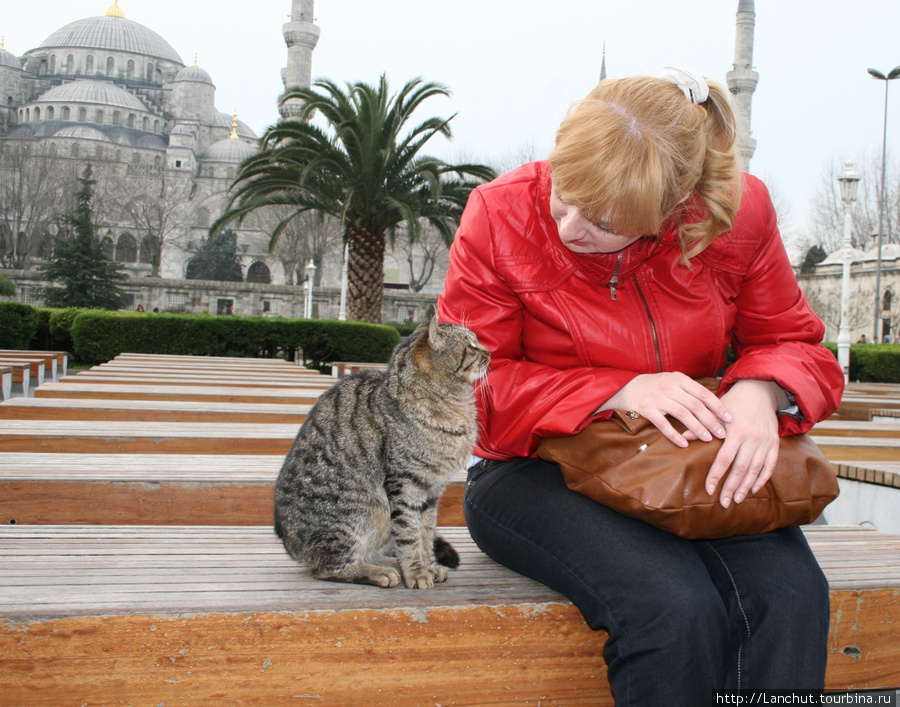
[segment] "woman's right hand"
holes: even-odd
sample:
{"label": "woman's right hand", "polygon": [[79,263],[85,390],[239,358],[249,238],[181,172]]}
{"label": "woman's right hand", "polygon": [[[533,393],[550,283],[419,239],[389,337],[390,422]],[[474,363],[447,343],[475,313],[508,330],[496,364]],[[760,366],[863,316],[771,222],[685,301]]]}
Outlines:
{"label": "woman's right hand", "polygon": [[[725,424],[733,421],[731,414],[719,398],[704,386],[686,375],[676,372],[638,375],[605,402],[600,410],[616,409],[636,412],[654,424],[671,442],[685,448],[691,438],[710,442],[713,436],[721,439],[725,437]],[[684,435],[678,432],[667,419],[668,415],[678,420],[687,427]]]}

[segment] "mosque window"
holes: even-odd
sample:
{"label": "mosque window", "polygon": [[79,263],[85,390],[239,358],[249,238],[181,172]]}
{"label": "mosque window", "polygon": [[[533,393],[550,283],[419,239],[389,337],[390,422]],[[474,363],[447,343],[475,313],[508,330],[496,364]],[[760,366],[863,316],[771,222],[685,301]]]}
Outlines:
{"label": "mosque window", "polygon": [[34,108],[34,119],[35,121],[40,120],[40,118],[41,112],[39,107]]}
{"label": "mosque window", "polygon": [[66,61],[65,72],[68,73],[74,73],[74,57],[72,54],[68,54]]}
{"label": "mosque window", "polygon": [[98,124],[102,124],[104,119],[104,114],[102,109],[98,109],[95,114],[95,118],[94,122]]}
{"label": "mosque window", "polygon": [[30,122],[31,118],[31,113],[30,108],[26,108],[25,118],[26,122]]}
{"label": "mosque window", "polygon": [[121,124],[121,112],[119,111],[114,111],[113,113],[112,120],[112,124],[115,126],[120,126]]}
{"label": "mosque window", "polygon": [[54,74],[56,70],[56,59],[55,55],[51,55],[49,62],[49,72],[50,74]]}
{"label": "mosque window", "polygon": [[114,76],[115,72],[115,61],[113,57],[108,57],[106,63],[106,76]]}
{"label": "mosque window", "polygon": [[[87,113],[86,108],[82,107],[78,109],[78,122],[87,122]],[[65,112],[68,109],[64,109]]]}
{"label": "mosque window", "polygon": [[160,123],[158,119],[154,121],[153,128],[153,132],[155,133],[159,133],[160,125]]}
{"label": "mosque window", "polygon": [[154,166],[158,166],[157,167],[161,165],[161,158],[159,155],[155,155],[157,156],[154,156]]}
{"label": "mosque window", "polygon": [[128,78],[134,78],[134,73],[135,65],[133,60],[128,60],[126,70],[126,74]]}
{"label": "mosque window", "polygon": [[152,63],[148,63],[146,69],[147,67],[147,72],[146,77],[148,81],[152,82],[154,77],[154,66]]}
{"label": "mosque window", "polygon": [[269,284],[271,283],[271,274],[267,265],[259,260],[250,265],[247,272],[246,282],[250,283]]}
{"label": "mosque window", "polygon": [[142,120],[142,129],[146,132],[149,128],[149,118],[145,115]]}
{"label": "mosque window", "polygon": [[70,109],[68,106],[64,106],[61,111],[61,116],[63,120],[69,120],[70,118]]}
{"label": "mosque window", "polygon": [[53,106],[49,106],[47,109],[46,114],[46,119],[49,120],[53,120],[55,116],[55,111]]}
{"label": "mosque window", "polygon": [[136,118],[134,114],[129,114],[127,120],[127,127],[131,128],[135,128],[135,124]]}
{"label": "mosque window", "polygon": [[115,261],[123,263],[136,263],[138,258],[137,241],[133,235],[125,233],[118,238],[115,249]]}
{"label": "mosque window", "polygon": [[88,55],[85,60],[85,74],[92,74],[94,70],[94,59],[92,55]]}

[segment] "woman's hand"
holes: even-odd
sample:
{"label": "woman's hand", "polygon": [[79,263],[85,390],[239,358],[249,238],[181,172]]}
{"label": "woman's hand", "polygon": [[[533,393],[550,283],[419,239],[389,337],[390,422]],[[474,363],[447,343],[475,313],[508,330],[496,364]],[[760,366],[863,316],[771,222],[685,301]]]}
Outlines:
{"label": "woman's hand", "polygon": [[[687,447],[689,439],[708,441],[714,436],[721,439],[726,437],[726,424],[732,422],[732,417],[726,404],[700,383],[681,373],[670,372],[666,373],[638,375],[605,402],[601,410],[619,409],[638,413],[657,427],[670,441],[681,447]],[[678,432],[667,419],[666,414],[678,420],[688,429],[684,435]]]}
{"label": "woman's hand", "polygon": [[771,477],[776,464],[779,446],[777,411],[787,404],[787,397],[778,384],[772,381],[740,380],[722,397],[722,401],[733,414],[734,420],[727,423],[725,440],[709,472],[706,482],[708,493],[713,494],[724,474],[728,474],[719,497],[722,507],[727,508],[732,502],[741,503],[749,494],[758,492]]}

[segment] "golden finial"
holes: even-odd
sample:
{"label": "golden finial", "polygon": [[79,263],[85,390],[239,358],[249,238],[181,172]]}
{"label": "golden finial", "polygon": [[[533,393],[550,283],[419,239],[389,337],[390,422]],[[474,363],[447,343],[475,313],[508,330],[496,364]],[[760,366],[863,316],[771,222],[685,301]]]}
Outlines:
{"label": "golden finial", "polygon": [[125,18],[125,14],[121,9],[118,4],[118,0],[113,0],[113,5],[108,8],[104,16],[112,17]]}
{"label": "golden finial", "polygon": [[193,64],[194,67],[198,67],[198,55],[196,52]]}
{"label": "golden finial", "polygon": [[237,113],[236,108],[233,114],[232,131],[229,139],[233,139],[235,140],[240,139],[237,132],[238,122],[237,117]]}
{"label": "golden finial", "polygon": [[5,37],[0,36],[0,51],[5,51]]}

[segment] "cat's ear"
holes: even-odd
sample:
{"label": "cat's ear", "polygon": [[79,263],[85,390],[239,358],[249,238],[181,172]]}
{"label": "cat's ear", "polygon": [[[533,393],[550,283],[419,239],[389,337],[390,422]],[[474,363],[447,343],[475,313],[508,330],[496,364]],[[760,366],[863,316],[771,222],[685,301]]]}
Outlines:
{"label": "cat's ear", "polygon": [[439,334],[438,323],[438,318],[434,306],[430,305],[426,313],[423,322],[423,326],[427,326],[429,343],[433,349],[439,349],[443,345],[443,341]]}

